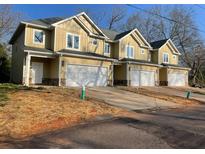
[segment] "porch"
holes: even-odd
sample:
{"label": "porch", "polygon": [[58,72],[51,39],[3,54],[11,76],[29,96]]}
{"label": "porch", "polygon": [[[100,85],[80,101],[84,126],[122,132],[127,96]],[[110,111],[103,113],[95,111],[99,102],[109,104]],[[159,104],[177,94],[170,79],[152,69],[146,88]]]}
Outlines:
{"label": "porch", "polygon": [[23,84],[27,86],[32,85],[42,85],[40,84],[47,85],[53,85],[58,86],[59,84],[59,57],[53,54],[45,53],[38,53],[26,52],[25,55],[23,72]]}

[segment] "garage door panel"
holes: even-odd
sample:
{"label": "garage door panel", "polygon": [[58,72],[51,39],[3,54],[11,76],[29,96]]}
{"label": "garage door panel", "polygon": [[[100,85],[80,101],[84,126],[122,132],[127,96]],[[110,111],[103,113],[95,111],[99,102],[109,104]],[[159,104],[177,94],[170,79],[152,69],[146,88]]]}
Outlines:
{"label": "garage door panel", "polygon": [[171,86],[185,86],[186,82],[185,82],[187,77],[186,76],[185,74],[181,73],[169,73],[168,76],[168,85]]}
{"label": "garage door panel", "polygon": [[155,72],[153,71],[137,70],[132,70],[131,73],[131,86],[155,86]]}
{"label": "garage door panel", "polygon": [[140,80],[140,74],[139,70],[132,70],[131,73],[131,86],[139,86]]}
{"label": "garage door panel", "polygon": [[66,85],[69,86],[83,86],[81,85],[90,86],[106,86],[107,84],[107,68],[103,67],[92,66],[78,65],[68,65],[67,68],[67,81]]}

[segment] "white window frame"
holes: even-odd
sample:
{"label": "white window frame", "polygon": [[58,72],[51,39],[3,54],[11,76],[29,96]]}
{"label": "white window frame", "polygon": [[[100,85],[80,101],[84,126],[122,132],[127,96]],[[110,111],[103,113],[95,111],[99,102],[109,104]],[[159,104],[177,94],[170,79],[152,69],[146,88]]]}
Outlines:
{"label": "white window frame", "polygon": [[143,49],[141,49],[141,54],[145,54],[145,50]]}
{"label": "white window frame", "polygon": [[[163,60],[163,64],[164,63],[169,63],[169,54],[165,52],[163,54],[163,58],[162,56]],[[168,59],[168,61],[166,62],[164,60],[165,60],[164,55],[167,55]]]}
{"label": "white window frame", "polygon": [[[128,58],[132,58],[133,60],[134,56],[134,46],[128,45],[126,45],[125,48],[125,57]],[[127,55],[128,50],[127,52],[127,47],[133,48],[133,57],[129,57],[127,56],[128,54]]]}
{"label": "white window frame", "polygon": [[[111,45],[109,43],[105,43],[104,47],[104,54],[109,55],[110,55],[111,51]],[[105,48],[106,50],[106,45],[110,46],[109,47],[109,52],[105,52],[106,51]]]}
{"label": "white window frame", "polygon": [[[80,35],[72,33],[67,32],[66,35],[66,49],[70,49],[78,51],[80,50],[80,41],[81,43],[80,39]],[[67,46],[68,36],[68,35],[72,35],[72,39],[73,37],[72,42],[73,47],[71,47],[71,48]],[[74,48],[74,38],[75,36],[79,37],[79,44],[78,49]]]}
{"label": "white window frame", "polygon": [[[36,44],[44,45],[45,43],[45,32],[43,30],[35,29],[33,31],[33,43]],[[35,42],[35,32],[43,32],[43,42]]]}

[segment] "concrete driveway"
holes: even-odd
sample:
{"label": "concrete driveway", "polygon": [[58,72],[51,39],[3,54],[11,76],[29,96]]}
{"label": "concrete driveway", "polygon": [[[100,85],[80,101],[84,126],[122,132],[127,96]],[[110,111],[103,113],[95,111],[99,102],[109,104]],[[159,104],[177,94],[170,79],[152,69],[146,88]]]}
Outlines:
{"label": "concrete driveway", "polygon": [[191,96],[190,98],[204,102],[205,102],[205,90],[201,89],[193,88],[189,87],[185,88],[187,87],[143,87],[143,88],[148,90],[150,91],[159,92],[166,95],[175,96],[185,97],[187,91],[191,91],[192,93],[191,92]]}
{"label": "concrete driveway", "polygon": [[162,108],[160,109],[167,108],[175,108],[182,107],[182,105],[174,103],[174,102],[167,101],[143,95],[138,94],[131,92],[123,90],[121,90],[115,87],[98,87],[96,88],[88,88],[87,91],[87,96],[93,98],[103,101],[108,104],[111,105],[123,108],[130,110],[140,110],[145,109]]}

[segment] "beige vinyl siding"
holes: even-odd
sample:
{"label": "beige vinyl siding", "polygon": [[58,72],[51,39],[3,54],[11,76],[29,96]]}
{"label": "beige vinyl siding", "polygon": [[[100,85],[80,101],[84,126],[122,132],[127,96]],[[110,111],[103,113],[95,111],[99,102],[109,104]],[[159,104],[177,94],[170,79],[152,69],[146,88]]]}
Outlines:
{"label": "beige vinyl siding", "polygon": [[95,34],[100,34],[94,26],[83,16],[85,15],[80,15],[82,16],[78,16],[78,17],[89,30]]}
{"label": "beige vinyl siding", "polygon": [[[125,52],[126,54],[125,49],[127,44],[128,45],[129,43],[129,45],[134,47],[134,59],[142,60],[146,60],[146,61],[148,60],[149,50],[145,48],[141,48],[134,38],[132,37],[134,36],[130,35],[128,36],[127,36],[123,39],[120,41],[120,43],[119,58],[122,59],[120,58],[124,58],[126,57]],[[141,54],[141,49],[145,50],[144,51],[144,54]],[[140,40],[140,38],[137,39]]]}
{"label": "beige vinyl siding", "polygon": [[127,78],[127,67],[126,69],[127,65],[125,64],[121,64],[123,65],[115,65],[114,68],[114,79],[117,80],[126,80]]}
{"label": "beige vinyl siding", "polygon": [[[93,52],[99,54],[104,54],[104,40],[102,39],[91,37],[90,37],[85,29],[80,25],[79,24],[76,20],[77,19],[74,19],[67,21],[60,24],[56,27],[56,51],[64,49],[66,49],[66,37],[67,33],[76,34],[80,36],[80,47],[79,51],[86,52]],[[98,43],[95,45],[92,43],[93,39],[96,39]],[[70,50],[72,50],[71,48]]]}
{"label": "beige vinyl siding", "polygon": [[23,48],[24,48],[25,31],[23,31],[19,36],[18,38],[12,46],[12,59],[11,66],[12,64],[11,71],[11,81],[15,83],[19,83],[19,84],[23,83],[23,71],[24,57],[25,57]]}
{"label": "beige vinyl siding", "polygon": [[155,51],[151,51],[151,61],[154,63],[158,64],[158,50],[153,50]]}
{"label": "beige vinyl siding", "polygon": [[[51,31],[45,30],[46,29],[35,28],[30,26],[26,26],[25,31],[26,29],[26,33],[25,37],[26,35],[25,41],[25,45],[28,46],[32,47],[41,48],[51,49]],[[45,36],[45,43],[40,44],[38,43],[34,43],[34,34],[35,30],[42,30],[44,32]]]}
{"label": "beige vinyl siding", "polygon": [[116,43],[112,43],[111,46],[111,56],[114,58],[119,59],[119,51],[120,43],[118,42]]}
{"label": "beige vinyl siding", "polygon": [[178,57],[180,56],[176,55],[176,59],[173,58],[173,54],[174,55],[171,48],[166,44],[160,48],[159,51],[159,64],[163,63],[163,54],[164,52],[168,54],[169,56],[169,64],[179,65],[178,64]]}

